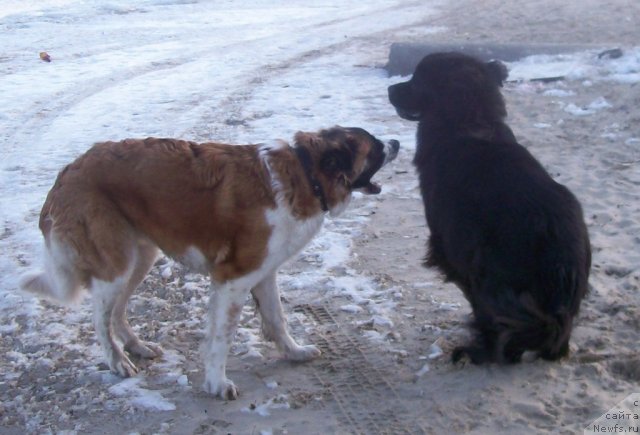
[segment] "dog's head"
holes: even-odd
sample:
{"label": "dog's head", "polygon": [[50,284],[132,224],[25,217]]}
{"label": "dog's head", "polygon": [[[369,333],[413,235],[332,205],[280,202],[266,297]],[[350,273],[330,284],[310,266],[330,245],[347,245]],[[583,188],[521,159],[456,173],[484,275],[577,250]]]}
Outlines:
{"label": "dog's head", "polygon": [[365,194],[378,194],[381,190],[380,186],[372,182],[372,178],[381,167],[396,158],[399,148],[399,141],[393,140],[384,143],[362,128],[348,128],[338,126],[315,133],[299,132],[295,135],[295,146],[304,148],[309,154],[311,161],[310,175],[318,180],[326,197],[326,202],[332,215],[336,215],[345,209],[352,191],[360,191]]}
{"label": "dog's head", "polygon": [[487,120],[502,120],[506,115],[505,104],[499,89],[508,75],[505,65],[498,61],[493,61],[486,63],[461,53],[448,52],[429,54],[421,60],[410,80],[390,86],[388,90],[389,99],[400,117],[411,121],[434,120],[456,125],[469,125]]}

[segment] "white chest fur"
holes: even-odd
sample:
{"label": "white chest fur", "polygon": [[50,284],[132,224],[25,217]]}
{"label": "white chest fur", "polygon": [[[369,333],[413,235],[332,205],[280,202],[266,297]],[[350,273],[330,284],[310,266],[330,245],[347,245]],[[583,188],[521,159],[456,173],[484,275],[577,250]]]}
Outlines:
{"label": "white chest fur", "polygon": [[268,245],[268,255],[267,260],[273,267],[277,267],[283,262],[301,250],[315,235],[321,227],[324,219],[324,214],[321,213],[311,218],[303,220],[297,219],[292,215],[286,206],[280,204],[276,209],[267,210],[266,214],[266,218],[272,228],[272,233]]}
{"label": "white chest fur", "polygon": [[271,186],[275,195],[277,207],[266,211],[265,216],[272,229],[272,233],[268,245],[268,253],[266,261],[269,268],[276,268],[289,258],[298,252],[311,240],[321,227],[324,217],[323,212],[308,219],[296,219],[287,206],[281,190],[281,182],[270,166],[270,153],[274,150],[278,150],[289,146],[285,141],[272,141],[261,145],[259,153],[271,177]]}

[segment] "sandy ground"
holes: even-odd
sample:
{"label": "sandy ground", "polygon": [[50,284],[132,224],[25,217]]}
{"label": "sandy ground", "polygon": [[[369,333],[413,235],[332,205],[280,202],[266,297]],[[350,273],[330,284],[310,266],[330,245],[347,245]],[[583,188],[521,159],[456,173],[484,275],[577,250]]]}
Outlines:
{"label": "sandy ground", "polygon": [[[588,424],[630,394],[640,392],[640,170],[640,143],[629,139],[640,137],[640,90],[637,84],[561,82],[552,84],[506,85],[504,91],[510,115],[508,119],[518,139],[538,157],[558,181],[570,187],[582,202],[592,241],[594,257],[590,292],[577,323],[568,360],[552,363],[532,360],[516,366],[453,366],[448,359],[451,348],[467,339],[468,306],[457,287],[442,283],[437,274],[420,266],[427,234],[410,152],[403,150],[397,161],[382,171],[381,180],[388,186],[373,205],[357,197],[348,213],[368,216],[367,225],[345,224],[344,232],[359,231],[349,268],[372,278],[396,302],[393,324],[377,324],[366,311],[339,309],[350,302],[347,298],[309,300],[309,292],[282,284],[293,335],[322,347],[324,357],[309,364],[293,364],[280,360],[270,344],[261,344],[265,358],[237,355],[229,359],[229,374],[242,390],[240,399],[231,403],[212,398],[199,391],[202,375],[198,349],[201,334],[191,321],[204,313],[176,312],[173,302],[191,297],[158,289],[166,285],[159,266],[154,270],[132,307],[132,322],[146,325],[139,332],[149,339],[160,341],[182,365],[192,389],[162,387],[164,397],[176,404],[176,411],[146,411],[115,398],[103,381],[108,371],[76,372],[82,353],[73,348],[51,350],[64,353],[54,371],[47,363],[35,367],[20,378],[0,384],[0,396],[5,400],[21,395],[24,409],[19,413],[0,404],[1,433],[76,431],[80,433],[272,433],[276,434],[379,433],[581,433]],[[444,32],[425,35],[423,25],[404,29],[401,40],[418,42],[493,42],[592,43],[624,48],[638,44],[640,5],[637,1],[613,0],[506,2],[498,0],[459,0],[451,2],[423,24],[447,27]],[[573,92],[573,100],[586,105],[602,96],[613,106],[588,117],[568,116],[555,96],[544,93],[551,87]],[[374,64],[384,65],[391,42],[399,42],[399,36],[388,32],[362,41],[360,49],[371,51]],[[281,275],[300,274],[314,267],[313,259],[303,254],[283,269]],[[80,345],[95,346],[91,324],[84,322],[78,338]],[[160,291],[167,304],[150,308],[145,305],[145,294]],[[19,338],[1,337],[0,350],[3,354],[21,346]],[[171,330],[160,329],[156,319],[175,322]],[[401,135],[412,136],[415,125],[407,122]],[[27,427],[28,416],[38,414],[38,425]],[[142,363],[143,370],[153,371],[156,365]],[[246,317],[243,325],[255,325],[256,320]],[[153,320],[144,313],[154,308]]]}

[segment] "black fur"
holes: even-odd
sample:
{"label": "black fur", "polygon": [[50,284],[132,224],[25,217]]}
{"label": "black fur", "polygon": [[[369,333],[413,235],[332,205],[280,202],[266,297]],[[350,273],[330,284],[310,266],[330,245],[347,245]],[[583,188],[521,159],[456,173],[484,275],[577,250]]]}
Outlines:
{"label": "black fur", "polygon": [[505,123],[506,111],[500,88],[507,74],[506,68],[498,62],[485,63],[459,53],[436,53],[423,58],[410,81],[389,86],[389,98],[402,118],[418,121],[417,146],[414,162],[418,172],[430,235],[425,265],[437,267],[446,278],[459,286],[473,309],[475,337],[470,344],[455,349],[452,355],[454,362],[466,355],[475,363],[491,362],[514,363],[519,361],[525,350],[535,351],[542,358],[554,360],[566,355],[574,317],[578,314],[580,303],[587,292],[591,255],[588,235],[579,202],[567,188],[555,182],[536,159],[517,142],[511,130]]}

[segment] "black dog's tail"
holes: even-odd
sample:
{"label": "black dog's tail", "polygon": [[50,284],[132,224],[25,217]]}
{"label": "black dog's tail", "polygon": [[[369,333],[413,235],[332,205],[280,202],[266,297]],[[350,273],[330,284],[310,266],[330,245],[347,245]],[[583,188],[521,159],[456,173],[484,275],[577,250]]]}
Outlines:
{"label": "black dog's tail", "polygon": [[455,349],[452,356],[454,363],[467,354],[473,363],[481,364],[487,362],[518,363],[525,351],[535,351],[539,357],[548,360],[556,360],[568,355],[570,338],[573,325],[573,319],[578,312],[580,301],[586,292],[586,286],[571,280],[565,280],[561,288],[555,288],[547,293],[542,292],[544,304],[534,296],[542,295],[526,292],[518,293],[506,288],[498,298],[490,298],[475,302],[474,319],[471,326],[476,332],[475,340],[469,345]]}
{"label": "black dog's tail", "polygon": [[512,310],[497,315],[494,320],[497,332],[494,350],[495,360],[501,363],[518,362],[522,353],[526,350],[536,351],[541,358],[548,360],[556,360],[568,355],[569,349],[569,341],[572,330],[574,313],[570,313],[565,308],[560,308],[553,312],[545,312],[529,293],[524,293],[520,295],[518,303],[511,306]]}
{"label": "black dog's tail", "polygon": [[[574,318],[578,314],[581,302],[588,290],[588,280],[591,258],[588,236],[584,225],[563,226],[576,229],[569,240],[564,239],[551,243],[546,243],[544,248],[537,250],[536,263],[528,281],[510,274],[506,276],[491,272],[482,283],[482,288],[475,289],[468,294],[474,313],[472,327],[477,335],[469,345],[456,349],[452,355],[454,362],[466,355],[475,363],[491,362],[506,363],[518,363],[525,351],[532,351],[545,360],[556,360],[569,355],[569,340],[572,332]],[[556,230],[555,234],[567,235]]]}
{"label": "black dog's tail", "polygon": [[548,360],[556,360],[568,355],[573,316],[569,313],[544,313],[537,305],[531,296],[520,297],[520,302],[512,305],[510,310],[501,310],[497,315],[491,315],[481,310],[474,310],[474,319],[471,326],[475,331],[476,335],[473,341],[467,346],[458,347],[453,351],[452,358],[454,363],[458,361],[465,355],[475,364],[493,362],[510,364],[519,362],[525,351],[535,351],[541,357]]}

